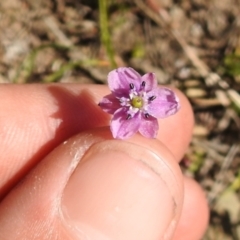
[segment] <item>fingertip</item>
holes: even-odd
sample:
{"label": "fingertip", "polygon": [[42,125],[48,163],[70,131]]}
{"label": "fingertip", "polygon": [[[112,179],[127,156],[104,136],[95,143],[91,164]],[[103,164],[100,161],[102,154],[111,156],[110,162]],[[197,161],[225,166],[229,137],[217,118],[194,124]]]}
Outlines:
{"label": "fingertip", "polygon": [[194,117],[193,113],[192,108],[187,98],[181,91],[177,89],[172,89],[177,95],[179,99],[180,107],[179,111],[175,114],[165,119],[159,119],[159,132],[157,138],[166,145],[173,154],[178,161],[180,161],[185,153],[188,147],[192,137],[192,133],[194,124]]}
{"label": "fingertip", "polygon": [[[143,145],[140,134],[130,141],[113,140],[107,128],[102,128],[81,133],[73,137],[59,146],[42,161],[28,176],[24,181],[5,198],[0,207],[0,236],[8,236],[4,239],[15,239],[17,233],[25,240],[37,235],[42,239],[51,231],[53,237],[58,236],[59,239],[66,239],[63,235],[73,239],[89,239],[132,239],[160,239],[164,236],[172,236],[181,212],[183,195],[182,176],[178,165],[173,156],[164,145],[155,140],[150,141],[149,144]],[[150,142],[156,142],[149,149]],[[9,229],[16,229],[15,233]]]}
{"label": "fingertip", "polygon": [[136,239],[140,240],[151,239],[155,239],[164,235],[174,216],[174,208],[173,197],[165,182],[147,163],[142,161],[147,161],[146,156],[150,160],[153,156],[137,146],[130,143],[122,143],[110,140],[110,141],[100,143],[93,146],[89,149],[87,155],[83,158],[71,177],[63,193],[62,205],[63,215],[66,222],[72,227],[68,230],[75,236],[82,232],[91,239]]}
{"label": "fingertip", "polygon": [[209,219],[209,210],[207,200],[203,190],[197,182],[191,178],[185,177],[184,180],[184,199],[182,213],[178,224],[175,232],[173,240],[201,240],[207,228],[208,223]]}
{"label": "fingertip", "polygon": [[[71,219],[71,225],[77,223],[73,229],[78,229],[77,234],[74,230],[73,237],[80,232],[84,232],[90,237],[98,239],[132,239],[157,239],[163,237],[170,237],[173,233],[177,223],[181,210],[183,193],[182,184],[182,176],[178,165],[172,154],[160,143],[156,139],[149,142],[144,146],[141,135],[137,135],[128,141],[113,140],[107,128],[94,130],[94,135],[105,139],[104,141],[96,144],[88,150],[87,154],[78,167],[79,171],[75,171],[76,175],[72,177],[73,182],[67,186],[63,200],[63,214],[66,218]],[[77,193],[78,188],[79,196],[75,195],[74,200],[71,196],[73,192]],[[118,228],[113,224],[113,220],[118,222]],[[95,196],[99,201],[96,202],[91,196]],[[94,173],[89,172],[92,168]],[[132,204],[134,201],[134,208]]]}

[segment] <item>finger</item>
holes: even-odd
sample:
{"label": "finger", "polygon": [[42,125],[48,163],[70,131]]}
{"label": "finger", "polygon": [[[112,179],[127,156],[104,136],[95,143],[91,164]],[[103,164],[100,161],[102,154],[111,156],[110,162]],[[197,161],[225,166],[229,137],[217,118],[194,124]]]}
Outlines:
{"label": "finger", "polygon": [[69,137],[83,130],[105,125],[108,121],[108,116],[103,114],[101,110],[96,104],[98,100],[104,92],[104,88],[100,88],[93,85],[89,86],[77,85],[2,85],[0,88],[0,93],[2,101],[0,101],[0,136],[2,140],[0,147],[1,156],[0,159],[1,179],[0,184],[0,200],[19,179],[40,160],[55,147],[60,143]]}
{"label": "finger", "polygon": [[[104,128],[79,134],[62,144],[51,153],[29,174],[27,178],[4,199],[0,206],[0,239],[50,239],[72,239],[96,239],[100,240],[115,239],[136,239],[140,240],[151,239],[170,239],[181,213],[183,197],[182,175],[178,165],[172,154],[160,143],[156,145],[151,145],[151,149],[142,146],[142,137],[138,135],[130,141],[113,140],[108,130]],[[151,140],[157,143],[158,140]]]}
{"label": "finger", "polygon": [[[1,154],[0,161],[0,168],[2,172],[0,186],[0,200],[8,190],[41,159],[62,141],[79,132],[96,127],[109,125],[110,118],[111,116],[103,112],[97,105],[103,96],[109,93],[107,86],[66,84],[67,85],[6,85],[0,87],[0,93],[2,97],[0,104],[0,124],[1,130],[0,134],[2,141],[0,147]],[[176,90],[181,104],[181,110],[177,114],[166,119],[159,120],[160,128],[158,139],[164,143],[173,153],[178,160],[181,158],[190,140],[193,122],[192,112],[189,103],[182,93]]]}
{"label": "finger", "polygon": [[166,145],[176,158],[179,162],[187,150],[187,149],[191,140],[194,123],[194,118],[192,109],[190,104],[188,100],[182,92],[177,89],[173,89],[179,98],[181,107],[179,111],[174,115],[163,119],[159,119],[159,128],[158,139]]}
{"label": "finger", "polygon": [[179,222],[173,240],[198,240],[202,238],[207,228],[208,223],[209,219],[209,211],[207,202],[206,197],[203,191],[199,185],[192,179],[185,177],[184,180],[184,200],[182,213]]}

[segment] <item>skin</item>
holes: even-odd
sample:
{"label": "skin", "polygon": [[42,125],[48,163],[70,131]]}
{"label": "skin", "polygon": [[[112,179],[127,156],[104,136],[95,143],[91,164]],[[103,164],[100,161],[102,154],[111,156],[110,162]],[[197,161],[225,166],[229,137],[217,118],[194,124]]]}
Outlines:
{"label": "skin", "polygon": [[147,139],[137,134],[133,137],[125,141],[113,140],[108,126],[111,116],[103,112],[97,105],[103,96],[110,94],[107,86],[66,84],[62,85],[55,85],[1,85],[0,90],[0,135],[1,139],[0,152],[0,170],[1,174],[0,185],[0,239],[99,239],[120,239],[172,239],[197,240],[202,238],[208,222],[208,209],[205,196],[199,185],[193,180],[183,176],[178,165],[188,146],[191,139],[193,124],[193,114],[189,103],[182,93],[174,89],[180,100],[181,110],[176,114],[168,118],[159,120],[160,129],[156,139]]}

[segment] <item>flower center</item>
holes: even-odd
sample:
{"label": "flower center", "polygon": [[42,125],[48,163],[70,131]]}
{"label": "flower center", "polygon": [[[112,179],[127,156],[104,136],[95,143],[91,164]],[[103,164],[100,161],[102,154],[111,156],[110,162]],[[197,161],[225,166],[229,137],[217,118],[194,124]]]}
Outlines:
{"label": "flower center", "polygon": [[139,109],[143,107],[144,103],[143,99],[141,98],[143,97],[136,96],[132,98],[131,101],[131,106],[135,108],[139,108]]}

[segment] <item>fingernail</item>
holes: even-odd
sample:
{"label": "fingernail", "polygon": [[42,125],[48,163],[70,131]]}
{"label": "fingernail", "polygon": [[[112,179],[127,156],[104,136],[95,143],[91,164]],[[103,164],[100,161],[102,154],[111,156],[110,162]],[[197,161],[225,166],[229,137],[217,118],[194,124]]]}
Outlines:
{"label": "fingernail", "polygon": [[84,156],[71,176],[64,190],[61,203],[61,208],[64,224],[68,232],[73,239],[103,240],[112,239],[117,240],[136,239],[140,240],[153,239],[161,239],[169,228],[173,221],[176,210],[176,202],[174,198],[174,178],[171,171],[165,163],[155,154],[137,145],[120,141],[109,140],[104,142],[93,145]]}

